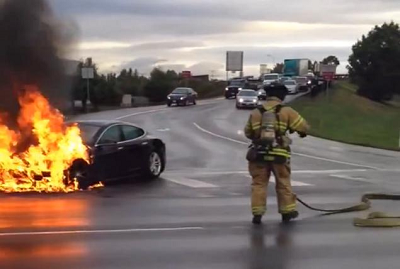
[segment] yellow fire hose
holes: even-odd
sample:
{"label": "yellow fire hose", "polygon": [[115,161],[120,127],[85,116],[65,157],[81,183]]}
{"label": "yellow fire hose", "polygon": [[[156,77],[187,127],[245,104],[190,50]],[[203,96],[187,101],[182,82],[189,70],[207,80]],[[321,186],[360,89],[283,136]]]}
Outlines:
{"label": "yellow fire hose", "polygon": [[[353,212],[363,211],[367,210],[371,208],[371,200],[400,200],[400,195],[396,195],[373,193],[368,194],[363,195],[360,203],[350,207],[339,209],[329,210],[316,208],[311,206],[296,196],[298,202],[311,210],[316,211],[323,212],[327,214],[327,215],[344,213]],[[354,218],[353,222],[354,226],[361,227],[400,227],[400,215],[396,216],[387,214],[382,212],[372,212],[365,218]]]}

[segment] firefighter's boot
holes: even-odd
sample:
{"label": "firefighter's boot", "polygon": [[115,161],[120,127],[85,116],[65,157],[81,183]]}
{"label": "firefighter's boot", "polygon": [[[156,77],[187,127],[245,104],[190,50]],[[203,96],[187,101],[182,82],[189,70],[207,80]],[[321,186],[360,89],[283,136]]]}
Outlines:
{"label": "firefighter's boot", "polygon": [[293,211],[291,212],[282,214],[282,223],[286,224],[290,222],[291,220],[296,219],[299,215],[298,211]]}
{"label": "firefighter's boot", "polygon": [[253,218],[252,223],[256,225],[257,225],[261,224],[262,215],[254,215]]}

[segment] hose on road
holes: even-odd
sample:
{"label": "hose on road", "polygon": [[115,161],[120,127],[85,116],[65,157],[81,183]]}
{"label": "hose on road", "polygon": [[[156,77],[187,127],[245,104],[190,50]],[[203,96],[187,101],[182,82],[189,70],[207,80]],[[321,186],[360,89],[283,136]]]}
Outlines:
{"label": "hose on road", "polygon": [[[314,211],[323,212],[329,215],[344,213],[353,212],[363,211],[367,210],[371,208],[371,200],[400,200],[400,195],[374,193],[364,194],[361,199],[360,203],[350,207],[330,210],[326,209],[322,209],[311,206],[298,197],[296,196],[297,201],[309,209]],[[354,218],[353,222],[354,226],[361,227],[400,227],[400,215],[396,216],[394,215],[389,215],[383,212],[372,212],[365,218]]]}

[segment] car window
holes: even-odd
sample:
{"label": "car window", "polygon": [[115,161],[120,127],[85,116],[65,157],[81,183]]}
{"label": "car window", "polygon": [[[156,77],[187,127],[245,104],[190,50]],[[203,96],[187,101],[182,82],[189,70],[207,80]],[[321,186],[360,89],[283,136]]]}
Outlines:
{"label": "car window", "polygon": [[175,89],[172,93],[175,94],[186,94],[188,93],[188,89],[184,88],[179,88]]}
{"label": "car window", "polygon": [[284,85],[295,85],[295,82],[293,81],[286,81],[285,80]]}
{"label": "car window", "polygon": [[123,127],[122,125],[122,130],[124,137],[124,141],[132,140],[140,137],[144,135],[144,130],[140,128],[132,126],[124,125]]}
{"label": "car window", "polygon": [[97,133],[100,129],[100,127],[88,124],[86,124],[78,123],[78,126],[81,132],[81,135],[83,142],[88,144],[94,142],[93,139],[96,135]]}
{"label": "car window", "polygon": [[264,75],[264,80],[272,80],[280,78],[276,75],[266,75],[265,77]]}
{"label": "car window", "polygon": [[118,126],[114,126],[112,127],[111,127],[103,134],[99,140],[98,144],[108,144],[120,142],[122,141],[121,136],[120,127]]}

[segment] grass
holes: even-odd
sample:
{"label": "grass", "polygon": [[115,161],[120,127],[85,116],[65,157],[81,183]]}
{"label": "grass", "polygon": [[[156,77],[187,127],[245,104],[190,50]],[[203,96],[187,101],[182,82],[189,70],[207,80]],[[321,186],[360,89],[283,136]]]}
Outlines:
{"label": "grass", "polygon": [[371,101],[356,94],[357,88],[356,86],[346,81],[336,83],[334,87],[326,94],[322,93],[313,100],[308,96],[303,97],[293,102],[291,106],[295,109],[309,122],[312,127],[311,135],[347,143],[380,148],[395,150],[399,150],[400,114],[400,106],[397,98],[389,105]]}

